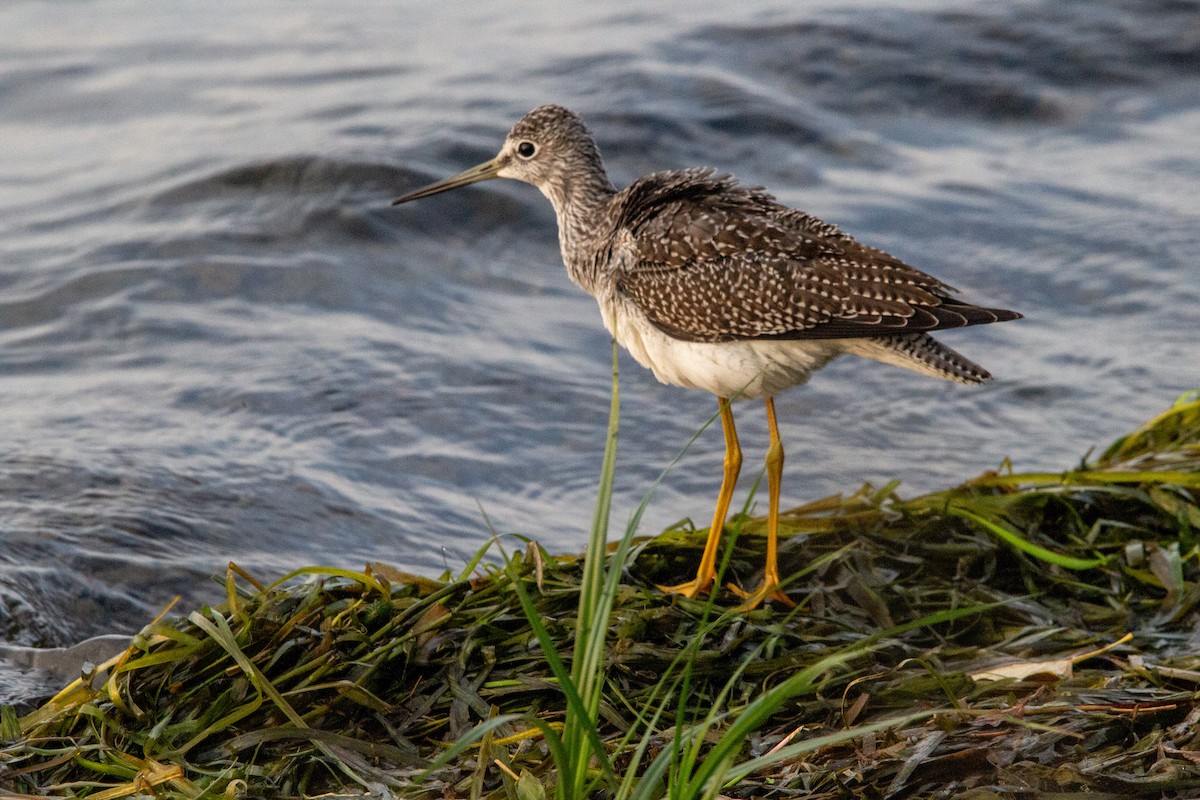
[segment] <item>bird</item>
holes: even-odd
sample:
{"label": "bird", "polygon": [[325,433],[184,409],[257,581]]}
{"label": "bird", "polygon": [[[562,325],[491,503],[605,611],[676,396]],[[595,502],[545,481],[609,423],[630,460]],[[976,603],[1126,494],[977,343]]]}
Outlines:
{"label": "bird", "polygon": [[734,399],[763,398],[769,436],[765,462],[768,490],[766,552],[761,584],[750,591],[734,587],[749,609],[768,601],[792,605],[780,586],[777,546],[784,452],[773,400],[778,393],[800,384],[839,355],[853,355],[964,384],[978,384],[991,378],[986,370],[928,335],[930,331],[1020,319],[1019,312],[978,306],[955,297],[958,290],[882,251],[862,244],[833,224],[782,204],[760,187],[743,185],[734,177],[706,167],[653,172],[618,191],[609,180],[596,142],[579,115],[559,105],[544,105],[530,111],[512,127],[495,157],[449,178],[421,187],[393,201],[395,206],[489,179],[506,178],[531,184],[550,200],[556,216],[561,254],[569,278],[597,300],[604,325],[617,342],[663,383],[704,390],[716,396],[725,442],[722,480],[712,521],[694,579],[662,590],[690,597],[716,589],[718,547],[743,460],[731,405]]}

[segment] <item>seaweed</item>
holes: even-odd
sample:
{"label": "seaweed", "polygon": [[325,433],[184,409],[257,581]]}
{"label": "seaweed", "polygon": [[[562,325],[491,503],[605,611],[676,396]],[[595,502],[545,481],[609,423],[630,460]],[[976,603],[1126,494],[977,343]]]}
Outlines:
{"label": "seaweed", "polygon": [[[649,539],[630,539],[590,559],[550,554],[533,542],[493,560],[481,553],[460,575],[433,580],[374,564],[361,571],[305,567],[266,585],[232,564],[224,576],[225,603],[150,622],[121,655],[21,718],[10,707],[0,712],[0,791],[41,797],[364,796],[428,798],[570,796],[562,781],[573,768],[571,790],[604,797],[1019,798],[1040,796],[1187,797],[1200,793],[1200,396],[1193,394],[1091,459],[1061,473],[990,472],[944,491],[904,500],[894,484],[812,502],[782,515],[781,569],[798,607],[740,610],[731,591],[695,601],[664,595],[653,587],[688,575],[706,532],[679,528]],[[743,578],[762,559],[764,521],[742,514],[731,521],[725,569]],[[597,636],[594,692],[579,691],[580,624]],[[611,589],[608,615],[581,599],[581,585]]]}

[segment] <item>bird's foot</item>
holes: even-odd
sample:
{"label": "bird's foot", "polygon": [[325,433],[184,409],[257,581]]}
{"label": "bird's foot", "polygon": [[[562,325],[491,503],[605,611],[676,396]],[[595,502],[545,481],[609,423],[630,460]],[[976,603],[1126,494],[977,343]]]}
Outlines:
{"label": "bird's foot", "polygon": [[781,604],[789,608],[795,607],[796,603],[779,589],[779,582],[777,578],[773,580],[767,579],[754,591],[747,591],[731,583],[727,586],[736,594],[745,599],[745,602],[738,606],[738,610],[745,611],[756,609],[767,599]]}
{"label": "bird's foot", "polygon": [[656,584],[656,588],[667,594],[678,594],[688,598],[694,598],[702,592],[707,591],[711,592],[715,585],[715,574],[708,576],[698,575],[695,579],[678,585],[665,586]]}

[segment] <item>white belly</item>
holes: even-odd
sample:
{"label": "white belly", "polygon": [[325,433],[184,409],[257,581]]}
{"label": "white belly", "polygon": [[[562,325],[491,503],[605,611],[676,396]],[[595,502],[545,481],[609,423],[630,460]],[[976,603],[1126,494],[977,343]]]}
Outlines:
{"label": "white belly", "polygon": [[626,305],[619,314],[608,304],[601,301],[600,306],[605,325],[619,343],[643,366],[650,369],[660,382],[688,388],[698,388],[726,398],[772,396],[786,389],[806,382],[811,374],[844,351],[843,342],[836,340],[769,340],[716,343],[687,342],[672,338],[655,327],[635,308]]}

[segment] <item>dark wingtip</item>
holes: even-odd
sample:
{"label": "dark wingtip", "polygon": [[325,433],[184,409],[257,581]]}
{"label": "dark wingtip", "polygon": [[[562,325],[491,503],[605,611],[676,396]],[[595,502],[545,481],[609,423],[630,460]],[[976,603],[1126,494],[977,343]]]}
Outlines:
{"label": "dark wingtip", "polygon": [[[1023,318],[1022,314],[1008,309],[981,307],[959,302],[954,302],[937,307],[936,312],[943,322],[938,328],[959,327],[1010,321]],[[949,319],[944,319],[948,314],[952,314],[956,317],[961,318],[963,322],[955,322]]]}

